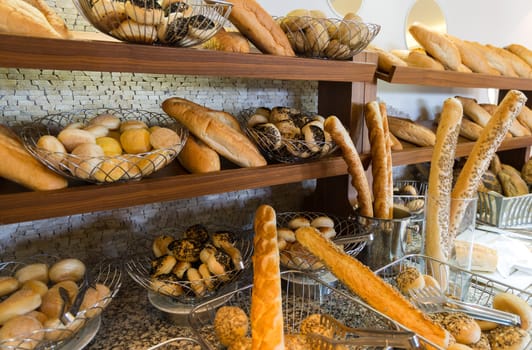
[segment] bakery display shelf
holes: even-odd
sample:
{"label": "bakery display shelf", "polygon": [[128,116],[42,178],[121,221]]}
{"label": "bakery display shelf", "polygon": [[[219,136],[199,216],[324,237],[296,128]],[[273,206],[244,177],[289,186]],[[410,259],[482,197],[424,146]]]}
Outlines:
{"label": "bakery display shelf", "polygon": [[180,48],[133,44],[108,40],[100,40],[92,35],[86,39],[67,40],[18,36],[14,35],[0,34],[0,67],[115,72],[173,74],[293,80],[335,81],[348,82],[356,81],[363,82],[371,82],[374,78],[376,67],[375,63],[361,63],[352,61],[365,61],[364,56],[373,54],[363,52],[350,61],[340,61],[278,56],[254,53],[246,54],[187,48]]}
{"label": "bakery display shelf", "polygon": [[524,90],[532,90],[532,79],[521,78],[505,77],[476,73],[469,73],[449,71],[442,71],[408,67],[400,67],[394,66],[391,73],[387,73],[376,71],[377,78],[390,83],[399,84],[406,84],[430,86],[443,87],[481,88],[513,89]]}

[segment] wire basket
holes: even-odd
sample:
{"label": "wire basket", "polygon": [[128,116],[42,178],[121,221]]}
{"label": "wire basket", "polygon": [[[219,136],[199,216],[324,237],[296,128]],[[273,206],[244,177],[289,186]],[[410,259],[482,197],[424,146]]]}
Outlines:
{"label": "wire basket", "polygon": [[[330,286],[324,282],[310,274],[298,271],[285,271],[281,273],[282,281],[299,280],[313,280],[314,283],[306,285],[304,292],[295,289],[291,283],[284,283],[282,294],[282,306],[284,318],[284,334],[296,334],[301,332],[301,323],[308,317],[315,314],[322,315],[330,315],[343,324],[351,327],[384,330],[404,330],[401,326],[348,293]],[[202,342],[206,349],[225,349],[218,340],[214,329],[214,321],[216,313],[220,305],[219,301],[225,298],[226,300],[223,306],[238,306],[250,317],[252,284],[230,292],[225,295],[199,305],[194,308],[189,315],[189,321],[195,334]],[[349,340],[349,338],[340,337],[335,333],[335,341]]]}
{"label": "wire basket", "polygon": [[[64,112],[39,118],[32,122],[21,126],[20,134],[26,148],[35,158],[52,170],[59,174],[68,178],[94,183],[103,183],[122,182],[141,179],[161,169],[173,161],[185,144],[188,133],[187,129],[173,119],[163,114],[140,110],[116,109],[89,109],[76,112]],[[168,128],[176,132],[181,142],[166,148],[154,149],[150,151],[136,154],[124,154],[113,156],[89,157],[80,157],[70,153],[52,152],[37,146],[40,136],[49,135],[57,136],[66,126],[78,123],[85,126],[91,118],[103,114],[109,114],[119,117],[122,122],[132,120],[144,122],[148,126],[159,126]]]}
{"label": "wire basket", "polygon": [[[322,217],[328,217],[334,221],[334,235],[331,239],[340,241],[344,238],[360,238],[349,243],[343,244],[339,243],[343,248],[346,253],[354,257],[358,255],[364,248],[370,237],[367,235],[362,235],[355,221],[342,218],[318,212],[285,212],[277,214],[277,224],[278,228],[287,228],[290,221],[297,218],[306,218],[311,224],[314,219]],[[305,249],[300,249],[292,250],[289,242],[287,247],[280,252],[281,267],[288,269],[318,273],[324,272],[326,268],[317,257]]]}
{"label": "wire basket", "polygon": [[[237,234],[237,230],[230,229],[237,237],[233,245],[240,251],[243,263],[243,268],[239,269],[226,270],[224,274],[213,274],[208,278],[202,278],[201,282],[205,285],[202,293],[198,293],[197,283],[189,281],[185,278],[179,279],[171,275],[167,276],[152,277],[152,263],[153,259],[152,246],[155,236],[151,236],[143,238],[135,243],[134,249],[143,248],[142,252],[137,252],[126,262],[125,267],[127,272],[133,280],[150,292],[170,298],[172,303],[191,304],[196,304],[224,293],[231,289],[238,281],[249,266],[253,249],[252,242],[249,237],[252,235],[248,232],[242,232]],[[181,238],[181,231],[177,229],[166,229],[159,231],[158,235],[169,235],[175,238]],[[209,232],[216,232],[223,228],[211,226],[207,226]],[[191,264],[193,268],[197,268],[202,262],[198,261]]]}
{"label": "wire basket", "polygon": [[221,0],[193,0],[183,1],[161,0],[74,0],[77,9],[92,25],[100,31],[117,39],[128,42],[143,44],[154,44],[178,47],[189,47],[201,44],[216,34],[223,26],[232,9],[232,4]]}
{"label": "wire basket", "polygon": [[181,349],[185,346],[198,346],[199,350],[200,349],[201,343],[197,340],[193,338],[187,337],[178,337],[170,339],[169,339],[147,349],[148,350],[154,350],[159,349],[163,350],[168,349]]}
{"label": "wire basket", "polygon": [[[103,261],[92,267],[87,267],[87,282],[90,287],[100,284],[106,285],[109,289],[110,293],[96,303],[78,312],[74,319],[67,324],[58,324],[58,327],[50,327],[32,331],[31,333],[24,337],[0,340],[0,349],[21,350],[37,348],[40,349],[54,349],[63,346],[75,346],[76,341],[82,341],[83,339],[76,340],[77,335],[84,333],[87,327],[97,327],[89,332],[94,335],[99,327],[99,322],[97,319],[116,295],[121,285],[121,269],[113,263],[109,261]],[[0,276],[14,276],[16,271],[27,265],[35,263],[43,263],[49,266],[62,259],[56,256],[44,255],[40,255],[31,258],[18,261],[9,261],[0,263]]]}
{"label": "wire basket", "polygon": [[300,56],[314,58],[322,58],[338,60],[346,60],[350,59],[355,55],[365,49],[380,31],[380,25],[352,20],[347,20],[332,18],[318,18],[307,16],[288,16],[275,18],[287,36],[290,43],[296,54]]}
{"label": "wire basket", "polygon": [[479,221],[503,228],[524,226],[532,224],[532,194],[513,197],[505,197],[498,193],[494,192],[482,192],[478,191],[477,214],[477,218]]}
{"label": "wire basket", "polygon": [[315,113],[302,112],[294,108],[282,107],[274,107],[272,111],[278,108],[287,109],[286,119],[275,121],[268,117],[260,122],[255,123],[254,119],[257,114],[257,108],[250,108],[243,111],[238,116],[240,124],[247,135],[258,147],[263,155],[271,161],[283,163],[294,163],[318,159],[327,156],[336,150],[336,145],[332,140],[329,134],[323,130],[323,118]]}

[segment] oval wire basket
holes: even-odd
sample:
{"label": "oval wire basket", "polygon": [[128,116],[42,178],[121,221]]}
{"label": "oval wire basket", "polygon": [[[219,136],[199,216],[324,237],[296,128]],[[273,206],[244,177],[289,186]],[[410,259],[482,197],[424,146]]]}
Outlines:
{"label": "oval wire basket", "polygon": [[[140,179],[151,174],[164,167],[174,160],[184,146],[189,131],[172,118],[159,113],[140,110],[116,109],[89,109],[76,112],[64,112],[43,117],[21,126],[20,134],[26,148],[33,156],[50,169],[63,176],[72,179],[95,183],[102,183],[121,182]],[[67,125],[74,123],[85,123],[98,114],[111,114],[119,117],[122,121],[133,120],[143,121],[149,126],[163,126],[171,129],[179,135],[180,143],[167,148],[155,149],[144,153],[97,157],[81,157],[68,153],[51,152],[37,146],[40,136],[49,135],[57,136]]]}
{"label": "oval wire basket", "polygon": [[[209,278],[201,280],[207,287],[202,295],[198,295],[195,291],[194,282],[186,280],[179,280],[159,278],[155,280],[151,275],[151,263],[153,259],[152,243],[156,236],[139,239],[133,249],[138,252],[126,262],[125,267],[127,272],[132,279],[147,290],[170,298],[174,301],[184,304],[195,304],[212,298],[226,292],[231,289],[250,265],[253,248],[252,241],[248,238],[251,234],[230,229],[238,237],[233,245],[241,252],[244,268],[242,269],[227,270],[225,274],[213,275]],[[159,231],[159,235],[170,235],[177,239],[180,238],[179,230],[175,229],[167,229]],[[216,228],[211,230],[209,226],[209,232],[215,232],[223,228]],[[141,252],[137,251],[139,247],[146,248]],[[199,260],[198,264],[202,264]]]}
{"label": "oval wire basket", "polygon": [[[102,261],[93,267],[87,266],[87,281],[91,287],[97,284],[105,284],[109,289],[111,293],[91,306],[78,312],[69,324],[61,325],[56,328],[44,328],[33,331],[26,336],[8,339],[0,340],[0,349],[23,350],[36,348],[41,349],[53,349],[60,348],[63,344],[70,343],[76,335],[82,332],[89,321],[99,316],[105,309],[116,295],[121,287],[121,269],[113,263],[109,261]],[[40,255],[27,259],[14,261],[0,262],[0,276],[13,276],[17,270],[29,264],[38,263],[45,263],[50,267],[53,263],[60,260],[58,256]]]}
{"label": "oval wire basket", "polygon": [[307,16],[287,16],[275,18],[287,36],[290,43],[296,54],[303,57],[318,58],[341,60],[347,60],[364,50],[380,31],[380,25],[360,21],[339,19],[335,18],[319,18]]}
{"label": "oval wire basket", "polygon": [[220,0],[189,0],[185,1],[149,0],[74,0],[77,9],[94,27],[103,33],[123,41],[144,44],[155,44],[178,47],[189,47],[201,44],[216,34],[224,25],[232,9],[232,3]]}

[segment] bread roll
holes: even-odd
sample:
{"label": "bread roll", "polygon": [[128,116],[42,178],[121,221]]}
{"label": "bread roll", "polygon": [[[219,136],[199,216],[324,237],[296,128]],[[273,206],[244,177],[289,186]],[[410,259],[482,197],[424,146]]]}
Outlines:
{"label": "bread roll", "polygon": [[237,27],[239,31],[249,39],[258,49],[264,53],[283,56],[296,56],[290,44],[286,35],[281,28],[260,4],[254,0],[228,0],[233,6],[228,19]]}
{"label": "bread roll", "polygon": [[521,124],[525,126],[532,132],[532,111],[528,106],[524,105],[521,111],[517,117],[517,118],[521,123]]}
{"label": "bread roll", "polygon": [[411,67],[429,69],[443,71],[441,70],[446,70],[442,63],[427,55],[426,53],[415,50],[409,52],[408,56],[404,59],[410,68]]}
{"label": "bread roll", "polygon": [[393,287],[376,275],[367,267],[351,256],[343,252],[329,240],[321,236],[319,232],[311,227],[301,227],[296,232],[296,239],[313,254],[319,258],[336,277],[354,293],[371,306],[407,328],[441,347],[445,348],[449,342],[449,335],[443,328],[429,320],[420,310],[415,307]]}
{"label": "bread roll", "polygon": [[[60,318],[61,314],[66,303],[66,307],[70,307],[78,292],[78,288],[76,283],[72,281],[63,281],[53,285],[46,293],[42,298],[42,302],[40,305],[39,310],[43,313],[50,319],[55,319]],[[64,288],[67,292],[69,300],[64,300],[60,292],[59,293],[59,288]]]}
{"label": "bread roll", "polygon": [[254,249],[252,258],[253,266],[253,282],[250,317],[251,321],[252,349],[284,350],[283,316],[282,307],[282,291],[281,286],[279,252],[277,240],[276,217],[274,209],[267,205],[262,205],[256,210],[254,221],[254,230],[255,234],[253,243]]}
{"label": "bread roll", "polygon": [[204,173],[218,171],[221,169],[220,158],[217,152],[192,135],[189,135],[183,148],[177,157],[180,164],[187,170],[192,173]]}
{"label": "bread roll", "polygon": [[520,57],[523,60],[530,66],[532,67],[532,50],[531,50],[524,46],[519,44],[511,44],[507,46],[506,45],[505,49]]}
{"label": "bread roll", "polygon": [[446,37],[450,39],[455,45],[459,50],[462,63],[472,70],[473,72],[480,73],[495,75],[500,75],[500,72],[493,68],[489,63],[482,52],[476,46],[469,43],[446,33]]}
{"label": "bread roll", "polygon": [[461,122],[460,129],[460,135],[470,140],[475,141],[479,138],[480,134],[482,133],[483,127],[476,123],[468,119],[464,118],[463,118]]}
{"label": "bread roll", "polygon": [[523,166],[521,173],[522,178],[524,179],[527,184],[532,185],[532,158],[530,158]]}
{"label": "bread roll", "polygon": [[52,282],[58,282],[68,280],[74,281],[76,282],[81,280],[85,274],[86,270],[86,266],[81,260],[74,258],[65,258],[67,259],[62,259],[52,265],[49,270],[49,277]]}
{"label": "bread roll", "polygon": [[187,127],[189,131],[224,157],[238,165],[244,167],[250,167],[265,166],[267,162],[254,145],[247,137],[223,123],[211,117],[202,109],[189,104],[171,98],[164,101],[162,106],[164,111]]}
{"label": "bread roll", "polygon": [[454,71],[458,71],[462,62],[459,50],[454,43],[442,34],[435,31],[419,23],[414,23],[409,27],[409,31],[417,42],[426,50],[428,54],[435,58],[445,66]]}
{"label": "bread roll", "polygon": [[17,183],[33,190],[51,190],[64,188],[68,186],[67,180],[50,170],[37,160],[27,151],[22,143],[9,128],[0,125],[0,159],[3,159],[0,163],[0,176],[6,179]]}
{"label": "bread roll", "polygon": [[368,46],[367,51],[374,52],[378,54],[378,67],[379,71],[390,73],[392,72],[394,66],[404,67],[408,66],[406,62],[400,58],[384,50],[374,46]]}
{"label": "bread roll", "polygon": [[15,291],[19,288],[20,283],[19,283],[18,279],[15,278],[10,276],[0,276],[0,297],[6,296]]}
{"label": "bread roll", "polygon": [[41,282],[47,283],[49,279],[48,276],[48,268],[47,264],[43,263],[32,263],[20,268],[16,271],[14,276],[18,279],[21,284],[25,283],[26,281],[33,280],[43,281]]}
{"label": "bread roll", "polygon": [[436,140],[436,136],[434,132],[428,128],[418,124],[408,119],[388,116],[388,122],[390,131],[398,138],[422,147],[427,146],[434,146]]}
{"label": "bread roll", "polygon": [[250,52],[250,45],[248,39],[238,32],[229,32],[222,28],[221,30],[216,33],[213,37],[201,45],[203,48],[215,50],[231,52],[248,53]]}
{"label": "bread roll", "polygon": [[[3,327],[0,328],[0,340],[1,346],[7,349],[13,348],[14,349],[34,349],[44,337],[44,332],[37,332],[44,327],[35,317],[27,315],[21,315],[11,319],[5,323]],[[11,341],[6,341],[10,339],[15,339]]]}
{"label": "bread roll", "polygon": [[460,312],[450,312],[445,314],[441,321],[442,326],[451,333],[458,343],[467,344],[473,344],[479,341],[481,337],[481,330],[479,325],[475,321],[472,317]]}
{"label": "bread roll", "polygon": [[47,284],[41,281],[37,280],[28,280],[21,285],[20,289],[32,290],[34,292],[38,294],[39,294],[42,298],[47,291],[48,291],[48,287]]}
{"label": "bread roll", "polygon": [[492,304],[493,308],[499,310],[508,312],[519,316],[521,322],[520,327],[525,330],[530,330],[532,327],[532,307],[524,300],[518,296],[510,293],[504,292],[500,292],[494,296]]}
{"label": "bread roll", "polygon": [[30,290],[20,290],[13,293],[7,298],[0,303],[0,325],[4,325],[6,322],[14,317],[22,315],[32,311],[38,308],[41,303],[41,299],[40,295]]}
{"label": "bread roll", "polygon": [[502,164],[501,169],[497,174],[497,176],[501,184],[504,196],[509,197],[525,195],[529,194],[527,182],[521,177],[521,172],[511,166],[506,164]]}
{"label": "bread roll", "polygon": [[96,143],[96,136],[89,131],[80,129],[72,128],[64,128],[56,137],[62,142],[65,147],[67,151],[71,152],[79,145],[85,143]]}
{"label": "bread roll", "polygon": [[332,139],[342,151],[342,156],[347,165],[348,171],[351,177],[351,183],[357,192],[357,203],[351,203],[355,206],[357,206],[360,214],[364,216],[373,217],[372,194],[365,173],[365,171],[357,151],[349,134],[339,119],[334,116],[329,116],[324,123],[324,130],[330,134]]}
{"label": "bread roll", "polygon": [[484,128],[487,125],[491,118],[491,114],[485,109],[480,106],[475,99],[460,96],[456,96],[456,98],[462,105],[464,113],[467,116],[473,121]]}
{"label": "bread roll", "polygon": [[99,114],[89,120],[89,125],[100,125],[105,127],[109,130],[115,130],[119,129],[121,121],[120,118],[114,115],[110,114]]}

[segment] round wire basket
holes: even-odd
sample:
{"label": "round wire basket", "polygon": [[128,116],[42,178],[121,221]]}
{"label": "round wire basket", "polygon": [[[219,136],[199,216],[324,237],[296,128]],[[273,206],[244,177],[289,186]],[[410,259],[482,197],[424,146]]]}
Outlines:
{"label": "round wire basket", "polygon": [[[318,212],[285,212],[277,214],[277,223],[278,231],[281,229],[288,229],[292,220],[302,218],[308,220],[309,225],[314,227],[320,230],[319,225],[314,224],[314,219],[326,217],[332,219],[334,226],[334,233],[328,235],[328,237],[338,244],[346,253],[354,257],[358,255],[363,250],[371,236],[362,233],[355,221],[342,218]],[[280,250],[280,254],[281,266],[286,269],[291,269],[301,271],[319,273],[325,271],[326,267],[321,263],[319,259],[307,250],[302,248],[297,242],[288,242],[286,247]],[[322,234],[326,235],[328,234],[322,231]],[[346,244],[341,242],[346,240]]]}
{"label": "round wire basket", "polygon": [[[26,148],[35,158],[52,170],[61,175],[72,179],[95,183],[102,183],[123,182],[133,180],[139,180],[161,169],[173,161],[180,152],[186,141],[189,131],[176,121],[166,115],[148,111],[121,109],[89,109],[76,112],[66,112],[54,114],[39,118],[32,122],[21,126],[20,134]],[[57,136],[66,126],[78,123],[85,125],[94,117],[103,114],[109,114],[119,117],[122,122],[129,121],[142,121],[149,127],[154,126],[166,127],[176,132],[180,142],[165,148],[153,149],[147,152],[94,157],[82,157],[71,153],[53,152],[38,146],[38,142],[41,137],[47,135]]]}
{"label": "round wire basket", "polygon": [[277,21],[287,36],[290,43],[295,52],[298,56],[339,60],[346,60],[350,59],[355,55],[365,49],[380,31],[380,25],[358,21],[332,18],[319,18],[307,16],[287,16],[276,18]]}
{"label": "round wire basket", "polygon": [[301,112],[294,108],[280,107],[292,110],[286,120],[274,121],[265,119],[259,123],[255,123],[256,108],[251,108],[244,110],[238,115],[239,121],[245,133],[258,147],[263,155],[271,161],[283,163],[295,163],[318,159],[328,156],[335,151],[336,145],[332,140],[329,134],[323,130],[323,118],[315,113]]}
{"label": "round wire basket", "polygon": [[74,0],[77,9],[93,26],[103,33],[123,41],[142,44],[155,44],[178,47],[189,47],[201,44],[216,34],[223,26],[232,9],[232,4],[221,0],[189,0],[185,1],[163,0]]}
{"label": "round wire basket", "polygon": [[[126,262],[125,267],[127,272],[133,280],[150,292],[170,298],[175,303],[193,305],[210,299],[224,293],[233,288],[250,264],[253,247],[249,232],[241,232],[232,229],[228,230],[213,226],[205,226],[210,234],[220,231],[232,232],[236,238],[232,245],[241,253],[242,265],[238,268],[233,265],[231,269],[226,269],[225,273],[217,274],[211,273],[210,277],[202,276],[201,280],[189,281],[185,272],[183,278],[176,277],[174,272],[154,277],[153,270],[154,254],[152,250],[153,243],[157,236],[148,236],[137,241],[133,249],[137,252]],[[175,239],[181,239],[183,230],[175,229],[166,229],[158,232],[158,236],[165,235],[170,236]],[[191,263],[189,268],[199,269],[203,262],[199,260]],[[143,251],[138,251],[139,246]],[[206,243],[211,244],[210,240]]]}
{"label": "round wire basket", "polygon": [[[75,346],[77,335],[83,333],[86,327],[99,327],[99,322],[95,323],[91,321],[97,319],[117,294],[121,285],[121,269],[112,262],[104,260],[93,266],[87,266],[87,270],[83,280],[78,282],[79,292],[82,294],[84,283],[88,289],[94,287],[98,284],[103,284],[109,289],[109,293],[95,303],[79,311],[67,321],[58,319],[43,326],[43,328],[35,330],[26,335],[14,338],[0,340],[0,349],[24,350],[36,348],[41,349],[53,349],[60,348],[62,345]],[[54,263],[62,259],[60,257],[49,255],[38,255],[31,258],[13,261],[0,262],[0,276],[15,276],[16,271],[28,265],[38,263],[43,263],[50,267]],[[83,297],[87,294],[83,294],[79,297]]]}

